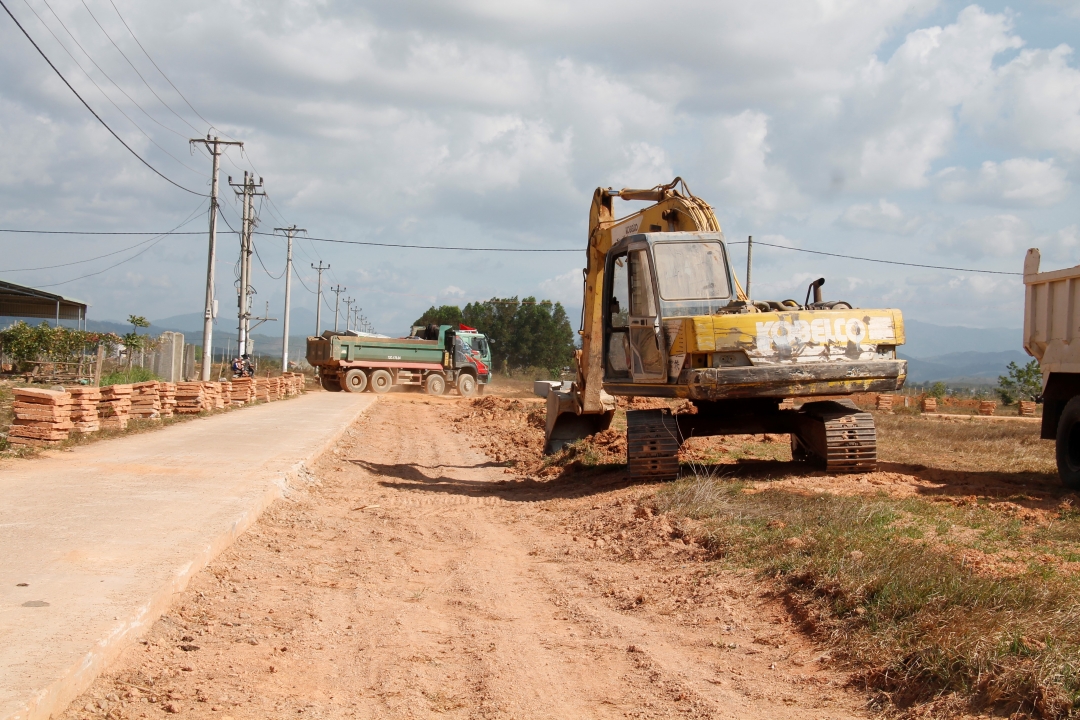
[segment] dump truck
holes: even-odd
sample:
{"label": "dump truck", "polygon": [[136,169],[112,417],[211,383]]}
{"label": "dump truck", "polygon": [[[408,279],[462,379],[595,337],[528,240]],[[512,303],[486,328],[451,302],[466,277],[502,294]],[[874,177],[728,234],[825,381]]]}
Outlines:
{"label": "dump truck", "polygon": [[365,392],[385,393],[394,385],[421,386],[428,394],[443,395],[452,386],[463,396],[472,396],[482,392],[490,379],[491,358],[487,337],[468,326],[432,325],[415,329],[409,338],[375,337],[327,331],[320,337],[307,337],[307,362],[318,369],[322,387],[329,391]]}
{"label": "dump truck", "polygon": [[1041,256],[1039,249],[1029,249],[1024,261],[1023,274],[1025,289],[1025,303],[1023,329],[1023,345],[1026,352],[1039,361],[1043,376],[1043,413],[1041,423],[1041,438],[1056,441],[1056,461],[1061,481],[1070,489],[1080,489],[1080,311],[1080,266],[1040,273]]}
{"label": "dump truck", "polygon": [[[679,472],[678,452],[685,437],[754,433],[790,434],[794,458],[816,462],[831,472],[858,472],[876,468],[876,431],[872,417],[844,397],[857,392],[891,392],[903,387],[907,363],[897,358],[896,347],[905,341],[902,314],[896,309],[857,309],[844,301],[822,299],[823,278],[812,282],[803,301],[750,299],[733,273],[725,240],[712,208],[677,179],[645,190],[596,188],[590,212],[581,339],[576,378],[569,388],[543,388],[547,398],[546,452],[552,453],[569,443],[610,427],[618,397],[686,398],[694,411],[676,414],[668,409],[629,410],[626,414],[628,471],[635,476],[674,478]],[[639,211],[617,219],[612,205],[616,199],[653,203]],[[803,401],[798,410],[780,406],[787,397]]]}

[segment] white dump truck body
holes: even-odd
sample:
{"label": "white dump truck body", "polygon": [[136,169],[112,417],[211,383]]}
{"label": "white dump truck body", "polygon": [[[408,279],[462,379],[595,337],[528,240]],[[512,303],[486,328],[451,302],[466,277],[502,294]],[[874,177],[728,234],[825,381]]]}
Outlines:
{"label": "white dump truck body", "polygon": [[1025,300],[1023,342],[1025,350],[1039,361],[1043,376],[1043,409],[1041,438],[1056,440],[1056,456],[1059,473],[1064,484],[1073,489],[1080,489],[1080,266],[1040,273],[1040,253],[1038,249],[1029,249],[1024,264]]}

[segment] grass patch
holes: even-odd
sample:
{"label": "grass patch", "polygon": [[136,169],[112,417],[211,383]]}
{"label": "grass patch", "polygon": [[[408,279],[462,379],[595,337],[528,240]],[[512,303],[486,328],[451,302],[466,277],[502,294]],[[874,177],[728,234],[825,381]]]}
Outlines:
{"label": "grass patch", "polygon": [[[683,479],[661,490],[655,498],[656,510],[695,520],[697,539],[728,562],[750,568],[777,584],[814,633],[834,649],[834,657],[861,671],[859,678],[900,707],[949,699],[974,709],[1021,711],[1048,718],[1070,718],[1080,697],[1080,579],[1045,560],[1046,550],[1075,553],[1080,522],[1074,517],[1062,518],[1048,528],[1025,528],[1018,523],[1004,523],[992,510],[979,506],[957,507],[914,499],[802,494],[773,488],[753,493],[741,484],[701,476]],[[999,564],[987,553],[1012,553]]]}
{"label": "grass patch", "polygon": [[146,382],[160,379],[148,369],[139,366],[135,366],[125,370],[117,370],[102,377],[101,382],[101,387],[122,384],[130,384],[142,382]]}

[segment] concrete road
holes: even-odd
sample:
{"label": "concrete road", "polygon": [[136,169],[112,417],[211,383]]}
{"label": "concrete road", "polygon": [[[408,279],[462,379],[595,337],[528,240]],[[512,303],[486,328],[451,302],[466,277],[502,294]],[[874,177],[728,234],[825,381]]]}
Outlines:
{"label": "concrete road", "polygon": [[314,393],[287,400],[243,409],[142,434],[97,443],[66,452],[52,451],[45,458],[9,461],[0,466],[0,720],[46,718],[59,711],[88,686],[108,662],[149,628],[189,579],[241,534],[275,498],[305,481],[305,468],[376,400],[371,394]]}

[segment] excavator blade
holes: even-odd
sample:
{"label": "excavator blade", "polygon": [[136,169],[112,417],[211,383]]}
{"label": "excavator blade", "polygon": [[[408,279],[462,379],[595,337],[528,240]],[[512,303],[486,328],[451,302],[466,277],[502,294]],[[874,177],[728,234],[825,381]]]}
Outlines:
{"label": "excavator blade", "polygon": [[559,452],[564,446],[585,438],[598,432],[608,429],[614,415],[614,410],[597,413],[577,413],[578,404],[576,397],[570,393],[554,391],[548,394],[547,411],[547,428],[544,452],[549,455]]}

